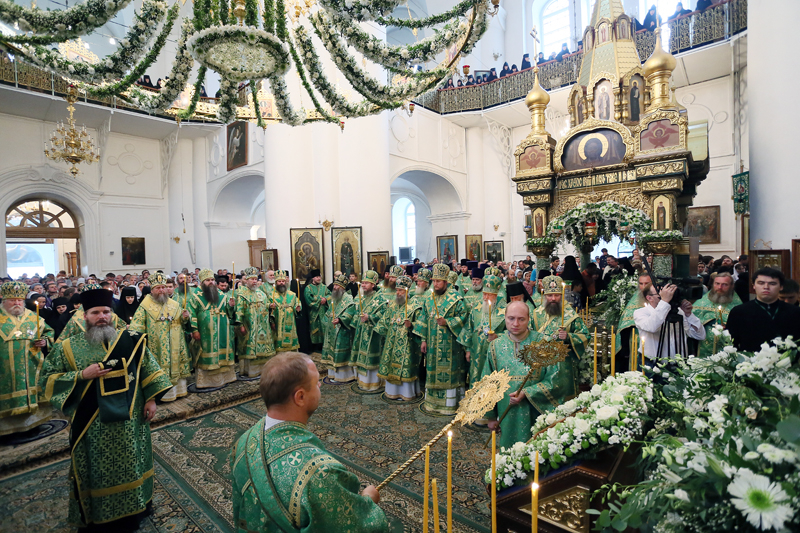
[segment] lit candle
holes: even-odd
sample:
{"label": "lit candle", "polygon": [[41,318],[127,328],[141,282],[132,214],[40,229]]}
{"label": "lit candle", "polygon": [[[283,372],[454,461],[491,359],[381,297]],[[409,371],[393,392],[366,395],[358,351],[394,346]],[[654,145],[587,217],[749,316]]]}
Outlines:
{"label": "lit candle", "polygon": [[594,380],[593,384],[597,385],[597,358],[598,354],[597,345],[597,328],[595,325],[594,332]]}
{"label": "lit candle", "polygon": [[718,306],[718,312],[719,324],[722,325],[723,325],[723,320],[722,309],[722,305]]}
{"label": "lit candle", "polygon": [[492,533],[497,533],[496,508],[496,431],[492,430],[491,464],[491,529]]}
{"label": "lit candle", "polygon": [[40,332],[39,315],[40,317],[39,303],[38,298],[35,303],[36,303],[36,335],[37,341],[40,337]]}
{"label": "lit candle", "polygon": [[359,308],[360,314],[363,314],[363,286],[359,284]]}
{"label": "lit candle", "polygon": [[532,504],[531,508],[532,518],[532,533],[538,533],[538,510],[539,468],[539,453],[537,449],[535,456],[534,481],[532,485]]}
{"label": "lit candle", "polygon": [[429,529],[429,506],[428,501],[429,495],[428,491],[429,483],[429,474],[430,452],[430,446],[426,446],[425,453],[425,462],[424,485],[424,495],[423,526],[423,533],[428,533]]}
{"label": "lit candle", "polygon": [[643,336],[642,341],[642,353],[641,357],[642,373],[643,377],[645,374],[645,339]]}
{"label": "lit candle", "polygon": [[566,303],[565,300],[565,289],[566,283],[562,281],[561,302],[561,328],[565,327],[564,326],[564,312]]}
{"label": "lit candle", "polygon": [[491,335],[492,331],[492,304],[491,300],[488,301],[489,307],[489,332]]}
{"label": "lit candle", "polygon": [[611,376],[614,377],[615,375],[615,360],[616,344],[616,340],[614,330],[614,325],[611,328]]}
{"label": "lit candle", "polygon": [[438,502],[437,481],[435,477],[431,482],[433,513],[434,529],[434,533],[440,533],[439,514]]}
{"label": "lit candle", "polygon": [[405,294],[404,313],[404,319],[407,320],[408,316],[407,317],[407,312],[408,294],[408,290],[407,288]]}
{"label": "lit candle", "polygon": [[186,276],[184,276],[184,296],[183,307],[184,311],[186,309],[187,299],[187,285]]}
{"label": "lit candle", "polygon": [[452,459],[452,431],[448,431],[447,460],[447,533],[452,533]]}

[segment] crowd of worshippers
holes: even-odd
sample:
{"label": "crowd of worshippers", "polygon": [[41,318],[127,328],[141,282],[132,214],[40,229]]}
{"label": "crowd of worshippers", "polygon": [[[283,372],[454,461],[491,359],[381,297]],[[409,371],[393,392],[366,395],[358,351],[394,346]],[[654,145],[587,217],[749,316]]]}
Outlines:
{"label": "crowd of worshippers", "polygon": [[[488,72],[483,72],[467,75],[465,79],[449,79],[446,84],[441,90],[469,87],[492,82],[534,67],[527,52],[522,58],[520,68],[515,64],[504,63],[499,73],[495,67],[490,68]],[[536,61],[536,65],[540,65],[562,62],[565,58],[583,52],[583,41],[577,41],[577,52],[570,52],[568,43],[562,43],[560,51],[552,51],[547,57],[543,52],[539,52]],[[662,18],[657,13],[656,5],[652,5],[641,23],[637,18],[633,19],[637,32],[652,32],[662,24]],[[667,18],[669,22],[689,15],[693,13],[701,12],[718,3],[714,0],[698,0],[695,11],[685,9],[682,2],[677,2],[675,12]]]}

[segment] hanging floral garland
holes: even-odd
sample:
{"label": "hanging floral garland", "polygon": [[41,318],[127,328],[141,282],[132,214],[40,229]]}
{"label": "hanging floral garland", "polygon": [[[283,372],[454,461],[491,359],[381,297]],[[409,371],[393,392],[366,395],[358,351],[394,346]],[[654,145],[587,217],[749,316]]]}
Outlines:
{"label": "hanging floral garland", "polygon": [[270,89],[275,99],[276,106],[284,123],[294,126],[298,126],[303,124],[306,120],[307,115],[304,109],[299,112],[295,111],[291,103],[288,89],[282,76],[275,75],[268,78],[270,85]]}
{"label": "hanging floral garland", "polygon": [[587,239],[584,233],[585,225],[588,221],[597,223],[597,239],[601,240],[610,241],[613,235],[619,234],[619,227],[624,224],[629,227],[629,231],[644,232],[652,228],[652,219],[643,211],[612,201],[603,201],[595,203],[584,203],[568,211],[563,215],[552,220],[547,227],[547,235],[558,240],[570,242],[578,246],[582,245]]}
{"label": "hanging floral garland", "polygon": [[238,85],[223,78],[220,81],[220,98],[216,118],[225,125],[236,120],[236,104],[238,97]]}
{"label": "hanging floral garland", "polygon": [[81,84],[81,88],[94,97],[108,97],[118,95],[129,89],[136,81],[144,75],[147,70],[155,61],[166,43],[175,21],[179,13],[179,4],[175,3],[169,10],[162,29],[145,58],[138,64],[121,80],[115,83],[96,85]]}
{"label": "hanging floral garland", "polygon": [[[291,40],[287,39],[287,44],[289,44],[296,70],[300,78],[304,88],[310,97],[314,105],[317,112],[322,116],[325,121],[338,124],[340,119],[330,114],[330,112],[321,105],[309,81],[309,71],[312,77],[316,81],[320,79],[320,76],[325,77],[320,71],[311,71],[310,67],[308,72],[305,70],[309,66],[303,62],[297,50],[297,48]],[[295,36],[298,34],[295,31]]]}
{"label": "hanging floral garland", "polygon": [[204,82],[207,69],[206,67],[201,65],[198,71],[196,82],[195,81],[193,96],[187,109],[179,111],[176,116],[182,120],[190,119],[194,114],[198,102],[201,94],[201,90]]}
{"label": "hanging floral garland", "polygon": [[[23,7],[10,0],[0,0],[0,20],[10,24],[18,24],[23,31],[35,33],[31,35],[3,36],[8,42],[38,44],[47,44],[55,42],[62,42],[88,33],[103,25],[119,11],[129,4],[131,0],[88,0],[71,8],[62,10],[44,11],[40,9]],[[41,36],[36,33],[47,33]]]}
{"label": "hanging floral garland", "polygon": [[397,7],[407,0],[375,0],[365,1],[343,0],[320,0],[320,4],[327,10],[332,13],[337,12],[344,13],[348,17],[359,21],[370,21],[380,16],[387,16]]}
{"label": "hanging floral garland", "polygon": [[56,50],[52,50],[40,45],[21,45],[18,50],[29,62],[61,76],[87,82],[105,81],[122,77],[132,64],[137,63],[144,54],[158,27],[167,13],[167,3],[160,0],[145,0],[140,11],[135,14],[133,22],[125,38],[121,40],[119,49],[99,63],[95,64],[69,60]]}
{"label": "hanging floral garland", "polygon": [[424,28],[445,23],[457,17],[464,16],[468,10],[472,8],[475,4],[475,0],[464,0],[448,11],[421,19],[400,19],[393,17],[379,17],[374,20],[380,24],[386,26],[391,26],[412,29]]}
{"label": "hanging floral garland", "polygon": [[197,61],[218,72],[224,77],[237,82],[253,79],[259,79],[275,74],[283,74],[289,69],[290,63],[288,45],[269,32],[250,27],[228,26],[212,26],[192,35],[187,44],[188,49]]}

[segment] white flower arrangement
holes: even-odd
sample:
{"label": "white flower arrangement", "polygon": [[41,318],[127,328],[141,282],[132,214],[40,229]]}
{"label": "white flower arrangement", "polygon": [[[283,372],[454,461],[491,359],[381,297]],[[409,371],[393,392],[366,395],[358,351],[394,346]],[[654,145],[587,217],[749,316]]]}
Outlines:
{"label": "white flower arrangement", "polygon": [[363,0],[320,0],[320,5],[331,13],[341,13],[345,16],[360,21],[370,21],[382,15],[387,16],[399,5],[403,4],[406,0],[371,0],[367,1]]}
{"label": "white flower arrangement", "polygon": [[39,45],[21,45],[19,49],[23,59],[58,75],[86,82],[106,81],[122,77],[130,67],[138,62],[144,54],[156,31],[167,13],[167,3],[160,0],[145,0],[140,11],[134,15],[134,21],[125,39],[120,41],[120,48],[97,64],[93,65],[78,61],[71,61],[58,52]]}
{"label": "white flower arrangement", "polygon": [[119,11],[129,4],[131,0],[88,0],[65,10],[50,10],[46,11],[36,8],[28,8],[21,6],[10,0],[0,0],[0,20],[11,25],[18,24],[21,30],[34,33],[31,35],[25,34],[14,36],[3,36],[6,41],[18,43],[47,44],[54,42],[62,42],[85,34],[103,25]]}
{"label": "white flower arrangement", "polygon": [[654,230],[650,231],[637,231],[636,236],[637,240],[640,245],[652,241],[677,241],[683,239],[685,234],[680,230]]}
{"label": "white flower arrangement", "polygon": [[622,222],[628,222],[630,230],[638,233],[648,231],[652,226],[652,219],[643,211],[612,201],[602,201],[595,203],[587,203],[581,204],[568,211],[563,215],[552,220],[548,225],[547,231],[548,235],[554,235],[553,230],[560,227],[564,232],[559,236],[559,240],[581,243],[585,240],[584,231],[584,224],[588,221],[597,221],[597,238],[608,241],[613,233],[617,233],[619,226]]}
{"label": "white flower arrangement", "polygon": [[[535,451],[539,451],[540,474],[597,453],[600,449],[609,445],[618,445],[625,448],[642,435],[648,412],[648,405],[653,399],[653,382],[638,372],[626,372],[607,379],[600,384],[557,407],[551,412],[539,416],[531,429],[533,438],[527,442],[518,442],[509,449],[503,448],[497,453],[496,462],[498,486],[504,488],[523,483],[534,470]],[[487,484],[491,479],[491,470],[487,470],[485,477]]]}
{"label": "white flower arrangement", "polygon": [[236,105],[238,94],[238,87],[236,83],[232,83],[224,78],[220,78],[220,98],[216,116],[217,119],[225,125],[236,120]]}

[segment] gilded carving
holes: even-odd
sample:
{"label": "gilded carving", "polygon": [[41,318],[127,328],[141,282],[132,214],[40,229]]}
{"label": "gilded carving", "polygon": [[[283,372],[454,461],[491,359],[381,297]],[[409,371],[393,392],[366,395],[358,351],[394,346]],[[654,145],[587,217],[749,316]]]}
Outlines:
{"label": "gilded carving", "polygon": [[672,173],[684,173],[684,165],[683,161],[674,161],[672,162],[668,162],[655,164],[643,165],[636,168],[636,174],[638,178],[653,176],[657,176]]}
{"label": "gilded carving", "polygon": [[548,178],[544,179],[537,179],[519,183],[517,185],[517,193],[540,191],[541,190],[550,190],[552,187],[552,180]]}
{"label": "gilded carving", "polygon": [[[544,175],[552,173],[552,146],[549,141],[549,136],[547,139],[531,134],[519,144],[514,153],[515,168],[516,172],[512,179],[514,182],[524,178],[534,176]],[[520,170],[520,159],[529,146],[536,146],[540,147],[545,156],[544,164],[536,167],[523,170]]]}
{"label": "gilded carving", "polygon": [[642,182],[642,191],[647,192],[651,192],[671,190],[681,190],[682,186],[682,180],[675,178],[669,179],[653,180]]}
{"label": "gilded carving", "polygon": [[614,190],[589,192],[582,192],[570,194],[558,194],[556,198],[554,206],[550,210],[548,218],[551,220],[556,217],[563,215],[566,211],[584,203],[594,203],[608,200],[617,202],[642,211],[652,218],[652,207],[647,197],[642,193],[641,188],[637,186]]}
{"label": "gilded carving", "polygon": [[541,205],[550,203],[550,196],[549,192],[544,194],[538,194],[526,196],[523,196],[523,205],[529,206],[534,205]]}
{"label": "gilded carving", "polygon": [[591,117],[581,124],[569,130],[565,136],[557,142],[554,158],[554,163],[555,171],[567,175],[583,173],[588,172],[584,169],[565,172],[561,160],[566,143],[577,134],[603,128],[612,129],[620,134],[626,147],[625,153],[622,164],[613,166],[619,166],[628,164],[633,159],[635,142],[630,129],[617,122],[601,120]]}
{"label": "gilded carving", "polygon": [[687,149],[688,123],[688,118],[677,111],[660,109],[643,117],[638,125],[631,128],[635,142],[635,148],[637,156],[654,153],[668,151],[675,151],[675,146],[662,148],[656,148],[648,150],[641,150],[641,133],[647,130],[651,122],[668,119],[672,125],[678,126],[679,132],[679,143],[682,148]]}
{"label": "gilded carving", "polygon": [[[587,533],[591,530],[589,516],[586,512],[589,507],[589,489],[583,486],[578,485],[552,496],[540,499],[538,509],[538,514],[540,519],[573,533]],[[530,514],[531,504],[527,504],[518,510]]]}

